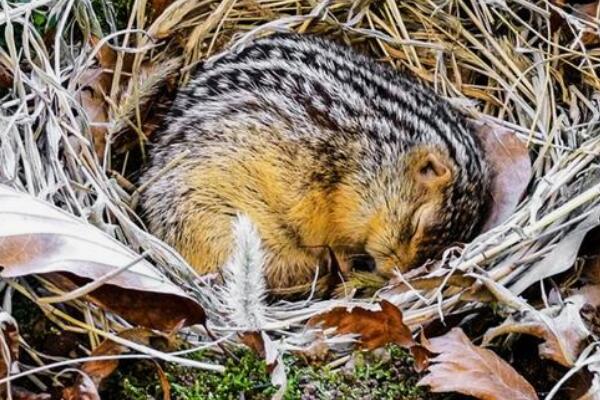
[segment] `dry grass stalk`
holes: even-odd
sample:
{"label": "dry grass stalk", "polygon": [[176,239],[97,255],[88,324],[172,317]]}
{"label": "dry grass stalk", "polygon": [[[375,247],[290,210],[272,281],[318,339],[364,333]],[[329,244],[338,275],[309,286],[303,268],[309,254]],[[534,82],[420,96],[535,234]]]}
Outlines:
{"label": "dry grass stalk", "polygon": [[[212,330],[226,340],[235,330],[219,312],[225,302],[211,286],[210,277],[198,277],[173,250],[144,231],[132,210],[132,197],[111,175],[114,149],[110,145],[120,127],[134,125],[141,147],[144,141],[140,107],[148,93],[141,79],[144,63],[168,63],[178,57],[184,62],[180,81],[185,83],[193,66],[232,43],[242,44],[252,36],[287,29],[333,37],[352,45],[397,68],[408,70],[425,80],[474,118],[501,124],[527,140],[534,158],[534,178],[526,199],[509,221],[471,242],[460,252],[451,252],[434,274],[448,276],[458,271],[482,273],[507,288],[516,288],[527,272],[535,271],[543,258],[582,218],[600,207],[597,156],[600,152],[600,80],[597,74],[600,49],[586,44],[583,35],[597,30],[597,24],[549,0],[492,2],[475,0],[382,1],[232,0],[176,0],[151,22],[144,1],[136,0],[125,30],[118,31],[109,25],[110,33],[100,32],[100,17],[88,2],[41,0],[15,5],[1,0],[0,27],[6,34],[6,45],[0,48],[0,64],[13,77],[12,86],[4,90],[0,104],[0,179],[55,204],[92,223],[141,252],[146,252],[171,279],[205,304]],[[76,99],[79,78],[93,63],[95,49],[88,44],[92,34],[108,42],[118,55],[108,96],[110,132],[105,154],[98,158],[93,150],[90,126]],[[435,290],[397,294],[378,292],[404,309],[407,323],[416,326],[450,312],[474,306],[443,285]],[[345,298],[341,300],[283,302],[270,305],[265,312],[269,320],[264,329],[279,331],[283,348],[295,346],[305,321],[327,308],[366,300]],[[37,305],[63,329],[89,333],[91,348],[103,337],[114,337],[114,333],[128,324],[77,299],[69,302],[89,317],[80,322],[41,301]],[[53,41],[40,35],[33,23],[33,11],[57,17]],[[3,290],[17,291],[36,301],[38,295],[23,281],[9,281]],[[133,76],[130,96],[122,100],[118,89],[120,77]],[[200,346],[211,342],[192,328],[188,339]],[[123,121],[124,110],[136,109],[134,120]],[[558,32],[552,21],[555,17],[563,21]],[[41,283],[53,293],[58,292],[47,282]],[[149,349],[138,349],[143,353],[158,356]]]}

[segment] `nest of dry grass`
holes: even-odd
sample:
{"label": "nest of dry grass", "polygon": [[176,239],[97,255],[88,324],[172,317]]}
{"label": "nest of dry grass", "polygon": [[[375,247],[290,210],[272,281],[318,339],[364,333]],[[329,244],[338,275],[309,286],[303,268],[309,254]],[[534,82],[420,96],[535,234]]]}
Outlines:
{"label": "nest of dry grass", "polygon": [[[573,246],[573,235],[598,224],[600,193],[597,157],[600,151],[600,99],[598,17],[577,6],[549,0],[527,1],[440,0],[430,1],[181,0],[170,2],[134,0],[126,26],[120,30],[110,21],[110,3],[99,9],[90,1],[36,0],[25,3],[1,2],[0,23],[6,39],[0,50],[0,76],[11,84],[4,87],[0,110],[0,178],[11,186],[56,205],[94,225],[140,253],[144,253],[175,283],[204,305],[211,331],[226,342],[239,330],[222,312],[228,301],[204,278],[196,276],[173,250],[146,232],[134,213],[136,192],[123,177],[139,168],[145,140],[144,108],[166,76],[184,84],[195,64],[227,47],[258,35],[287,30],[333,37],[420,77],[473,118],[493,122],[514,131],[528,143],[535,173],[523,202],[509,220],[460,249],[448,250],[442,263],[425,277],[439,279],[434,287],[399,291],[382,289],[366,300],[349,296],[335,300],[308,299],[273,303],[265,306],[262,330],[277,333],[282,349],[295,349],[311,340],[303,336],[305,321],[333,305],[369,303],[383,297],[402,307],[405,321],[411,328],[477,305],[479,300],[468,299],[465,293],[483,286],[516,309],[515,298],[528,287],[573,267],[578,245]],[[79,102],[80,76],[97,64],[97,55],[108,45],[117,55],[105,99],[109,105],[106,123],[94,124]],[[88,333],[90,349],[104,337],[128,326],[126,322],[79,299],[69,302],[86,317],[79,321],[49,304],[37,303],[62,329]],[[2,280],[8,303],[14,290],[36,301],[38,295],[24,279]],[[196,346],[213,345],[202,331],[189,327],[186,338]],[[41,13],[53,22],[52,35],[41,35],[33,20]],[[98,154],[94,145],[94,129],[99,127],[108,131],[103,153]],[[459,273],[476,279],[470,287],[450,286],[449,279]],[[121,96],[121,78],[127,76],[133,83],[128,96]],[[543,299],[547,289],[540,284]]]}

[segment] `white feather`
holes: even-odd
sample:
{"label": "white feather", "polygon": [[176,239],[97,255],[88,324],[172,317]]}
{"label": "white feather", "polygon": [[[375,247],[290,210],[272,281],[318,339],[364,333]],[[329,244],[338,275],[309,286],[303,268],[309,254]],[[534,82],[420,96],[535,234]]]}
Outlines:
{"label": "white feather", "polygon": [[260,330],[267,321],[265,301],[266,293],[266,284],[264,276],[264,253],[261,247],[261,241],[258,231],[250,219],[244,215],[238,215],[232,226],[234,242],[234,249],[231,256],[223,268],[224,281],[223,294],[223,299],[226,304],[231,321],[239,327],[243,327],[249,330]]}

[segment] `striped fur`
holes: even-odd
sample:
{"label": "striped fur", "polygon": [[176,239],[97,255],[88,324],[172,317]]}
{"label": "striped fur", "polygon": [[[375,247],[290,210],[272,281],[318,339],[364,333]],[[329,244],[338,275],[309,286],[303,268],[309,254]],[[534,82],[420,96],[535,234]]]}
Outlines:
{"label": "striped fur", "polygon": [[[152,150],[149,168],[143,173],[142,182],[155,176],[173,159],[187,149],[191,154],[176,167],[163,173],[142,196],[142,208],[150,230],[177,248],[201,273],[219,269],[231,250],[230,222],[239,211],[248,215],[257,226],[265,245],[267,278],[270,286],[288,286],[310,279],[323,256],[323,246],[330,246],[341,258],[366,251],[375,258],[379,270],[387,274],[394,265],[402,270],[418,265],[450,243],[470,239],[481,222],[487,200],[489,171],[479,142],[462,116],[429,88],[406,75],[346,48],[318,38],[292,35],[279,35],[255,41],[243,48],[228,52],[201,65],[189,85],[181,89]],[[415,169],[431,153],[451,172],[449,180],[436,185],[422,184]]]}

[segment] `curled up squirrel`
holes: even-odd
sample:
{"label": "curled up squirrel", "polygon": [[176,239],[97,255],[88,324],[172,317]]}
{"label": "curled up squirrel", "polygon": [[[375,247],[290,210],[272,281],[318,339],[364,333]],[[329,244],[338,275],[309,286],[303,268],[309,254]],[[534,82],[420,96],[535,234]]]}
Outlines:
{"label": "curled up squirrel", "polygon": [[[232,222],[239,213],[246,214],[258,228],[265,253],[265,276],[270,287],[285,287],[312,281],[318,265],[323,265],[331,248],[344,270],[354,255],[367,254],[373,258],[376,272],[389,276],[397,267],[401,272],[418,266],[437,255],[448,245],[469,240],[481,228],[491,176],[482,146],[466,119],[441,97],[415,79],[347,48],[313,36],[279,35],[258,40],[201,64],[190,83],[180,90],[150,153],[149,167],[143,172],[141,182],[153,180],[141,197],[142,211],[150,230],[178,250],[201,273],[216,271],[228,260],[232,250]],[[188,154],[172,168],[164,167],[183,154]]]}

